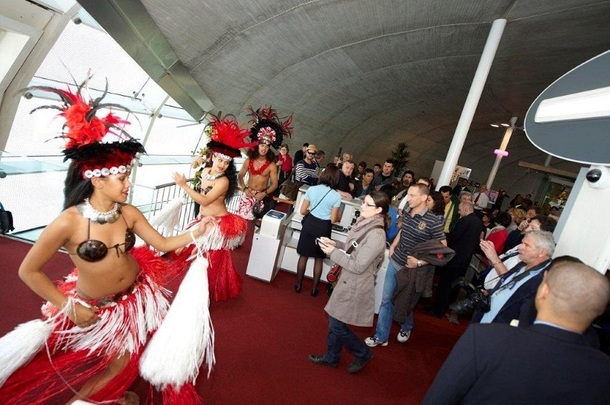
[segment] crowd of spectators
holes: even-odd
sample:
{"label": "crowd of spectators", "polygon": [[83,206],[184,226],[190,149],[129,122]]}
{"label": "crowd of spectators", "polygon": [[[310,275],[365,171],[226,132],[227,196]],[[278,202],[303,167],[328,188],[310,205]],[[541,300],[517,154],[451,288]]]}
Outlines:
{"label": "crowd of spectators", "polygon": [[[365,348],[384,347],[390,343],[390,331],[395,320],[400,326],[396,338],[397,343],[406,344],[414,329],[413,310],[422,297],[429,300],[425,309],[430,315],[456,323],[461,319],[470,321],[470,327],[457,345],[429,391],[424,403],[442,403],[477,402],[481,399],[497,398],[497,380],[492,377],[476,377],[491,374],[482,369],[473,371],[470,380],[463,382],[462,375],[454,375],[457,368],[471,367],[474,359],[484,365],[487,360],[496,357],[506,361],[506,370],[512,369],[502,352],[486,352],[487,346],[471,339],[478,336],[506,336],[538,346],[541,359],[565,349],[556,337],[584,340],[568,349],[594,359],[595,370],[608,370],[608,362],[601,361],[598,336],[592,331],[591,323],[608,303],[608,283],[596,290],[593,302],[585,304],[589,312],[565,311],[560,300],[576,303],[581,298],[560,296],[558,290],[567,290],[569,281],[580,274],[587,285],[601,282],[594,270],[572,257],[553,258],[555,243],[552,233],[561,212],[552,206],[546,213],[534,203],[530,194],[510,197],[504,188],[491,194],[486,184],[469,183],[468,179],[459,178],[454,185],[442,185],[436,192],[433,178],[418,177],[411,169],[396,174],[394,160],[369,165],[366,161],[355,161],[351,153],[338,154],[325,170],[320,167],[324,157],[315,145],[305,144],[294,156],[292,174],[295,180],[316,186],[320,174],[332,166],[337,185],[324,182],[319,195],[307,195],[309,205],[316,204],[331,187],[344,201],[358,198],[363,201],[363,211],[371,192],[386,194],[389,203],[384,228],[389,251],[389,261],[385,273],[383,294],[373,334],[360,343],[346,325],[352,320],[329,317],[329,339],[343,344],[355,357],[348,370],[352,373],[360,371],[373,357],[373,352]],[[326,354],[308,356],[314,364],[336,367],[341,345],[329,343]],[[588,394],[594,404],[609,398],[595,383]],[[511,349],[512,356],[528,362],[527,350],[504,341]],[[302,251],[295,291],[300,292],[305,258],[313,254]],[[317,260],[312,295],[316,295],[322,264]],[[529,386],[524,385],[514,394],[515,402],[529,393]],[[330,219],[320,240],[330,243]],[[314,243],[308,247],[323,257],[322,246]],[[578,362],[561,359],[566,367],[582,367]],[[356,312],[370,315],[372,302]],[[282,178],[288,179],[285,165],[279,165]],[[505,329],[508,325],[524,331],[518,333]],[[574,390],[567,390],[567,398],[574,398]],[[477,324],[488,324],[489,330]],[[549,276],[550,272],[557,274],[556,278]]]}

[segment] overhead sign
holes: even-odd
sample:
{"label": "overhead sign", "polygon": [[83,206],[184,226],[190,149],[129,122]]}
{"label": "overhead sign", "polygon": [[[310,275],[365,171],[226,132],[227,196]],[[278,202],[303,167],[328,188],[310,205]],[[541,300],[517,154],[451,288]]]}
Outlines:
{"label": "overhead sign", "polygon": [[536,147],[549,154],[564,159],[585,164],[610,165],[610,50],[572,69],[553,83],[539,95],[527,112],[524,128],[528,138]]}

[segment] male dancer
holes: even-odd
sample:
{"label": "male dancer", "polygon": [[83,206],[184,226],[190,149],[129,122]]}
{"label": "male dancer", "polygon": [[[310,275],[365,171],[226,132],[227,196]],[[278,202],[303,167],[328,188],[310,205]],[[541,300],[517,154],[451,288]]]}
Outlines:
{"label": "male dancer", "polygon": [[[251,137],[258,140],[258,146],[252,151],[244,163],[238,175],[238,181],[242,192],[237,214],[248,220],[254,220],[253,206],[274,192],[278,186],[278,170],[275,162],[275,154],[271,151],[271,147],[278,149],[281,145],[285,134],[290,136],[291,130],[292,116],[282,122],[278,118],[276,111],[270,107],[264,106],[255,111],[250,107],[251,124],[252,122]],[[246,174],[248,174],[247,185],[245,179]]]}

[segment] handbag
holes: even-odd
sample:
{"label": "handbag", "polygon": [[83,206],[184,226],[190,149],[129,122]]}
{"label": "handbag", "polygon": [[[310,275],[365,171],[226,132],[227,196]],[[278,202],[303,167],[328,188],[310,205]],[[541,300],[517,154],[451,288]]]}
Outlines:
{"label": "handbag", "polygon": [[0,204],[0,233],[2,234],[6,234],[6,233],[14,230],[13,221],[13,217],[11,211],[6,211],[3,206],[1,202]]}
{"label": "handbag", "polygon": [[288,179],[281,184],[280,189],[280,193],[287,197],[289,199],[295,201],[297,198],[299,189],[304,183],[300,181],[292,181]]}
{"label": "handbag", "polygon": [[[334,264],[329,271],[326,276],[327,281],[332,284],[336,282],[339,278],[342,270],[341,266],[337,264]],[[360,244],[368,232],[364,232],[356,241],[353,242],[345,252],[348,255]],[[384,229],[380,226],[376,226],[371,229]]]}
{"label": "handbag", "polygon": [[342,267],[337,264],[333,264],[326,276],[327,281],[330,283],[335,283],[338,279],[341,273]]}

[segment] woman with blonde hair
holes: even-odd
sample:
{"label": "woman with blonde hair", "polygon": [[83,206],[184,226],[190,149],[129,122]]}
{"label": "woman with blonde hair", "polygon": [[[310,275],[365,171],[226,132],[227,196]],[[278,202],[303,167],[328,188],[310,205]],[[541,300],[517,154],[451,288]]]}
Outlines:
{"label": "woman with blonde hair", "polygon": [[510,224],[506,227],[507,232],[509,233],[518,228],[522,221],[526,219],[526,215],[527,215],[526,211],[520,208],[512,208],[508,210],[508,214],[510,215],[511,220]]}

